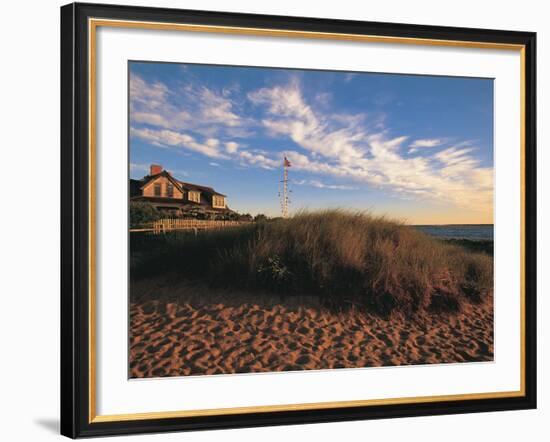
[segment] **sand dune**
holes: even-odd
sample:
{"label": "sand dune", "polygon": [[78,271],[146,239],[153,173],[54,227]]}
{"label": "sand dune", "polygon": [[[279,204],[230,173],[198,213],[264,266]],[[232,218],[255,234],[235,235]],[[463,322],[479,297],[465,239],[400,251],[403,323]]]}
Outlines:
{"label": "sand dune", "polygon": [[[427,315],[414,319],[399,317],[385,319],[353,309],[338,313],[327,310],[311,302],[307,305],[296,305],[296,300],[282,304],[245,302],[238,306],[214,296],[212,303],[202,291],[199,296],[181,296],[182,288],[175,299],[161,295],[154,301],[146,301],[151,296],[141,296],[130,304],[130,376],[134,378],[168,376],[227,374],[234,373],[384,366],[483,361],[491,361],[493,357],[493,325],[492,302],[481,305],[468,305],[461,313],[453,315]],[[156,288],[161,293],[169,288]]]}

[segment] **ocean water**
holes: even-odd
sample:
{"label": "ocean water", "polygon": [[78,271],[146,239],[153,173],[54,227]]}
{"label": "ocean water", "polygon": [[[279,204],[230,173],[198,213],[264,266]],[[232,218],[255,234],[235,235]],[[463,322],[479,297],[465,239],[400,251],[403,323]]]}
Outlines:
{"label": "ocean water", "polygon": [[462,225],[419,225],[411,226],[427,234],[441,238],[452,239],[486,240],[493,241],[494,225],[490,224],[480,225],[473,225],[466,224]]}

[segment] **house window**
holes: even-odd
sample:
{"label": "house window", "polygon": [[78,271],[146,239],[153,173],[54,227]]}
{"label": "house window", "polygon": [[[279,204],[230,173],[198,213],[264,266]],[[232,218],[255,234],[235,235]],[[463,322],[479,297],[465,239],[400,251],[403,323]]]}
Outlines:
{"label": "house window", "polygon": [[200,203],[200,192],[194,191],[190,191],[189,194],[189,200],[198,203]]}
{"label": "house window", "polygon": [[154,186],[154,196],[159,197],[161,196],[161,184],[159,183],[155,183]]}
{"label": "house window", "polygon": [[167,186],[167,195],[169,198],[173,198],[174,194],[174,188],[173,184],[169,183]]}
{"label": "house window", "polygon": [[213,207],[220,208],[225,208],[225,198],[221,196],[218,196],[214,195],[213,198]]}

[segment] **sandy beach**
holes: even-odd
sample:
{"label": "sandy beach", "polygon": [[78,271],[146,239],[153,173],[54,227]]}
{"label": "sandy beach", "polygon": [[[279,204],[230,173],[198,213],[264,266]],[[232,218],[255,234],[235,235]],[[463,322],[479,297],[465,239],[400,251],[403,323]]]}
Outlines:
{"label": "sandy beach", "polygon": [[321,307],[313,298],[289,298],[281,303],[279,297],[265,297],[240,294],[238,303],[230,301],[235,298],[235,293],[211,292],[204,288],[181,285],[177,287],[150,282],[133,285],[130,307],[130,374],[132,378],[303,370],[489,361],[493,360],[493,320],[492,297],[482,304],[466,304],[459,314],[423,314],[413,318],[397,315],[386,319],[353,307],[345,311],[337,312]]}

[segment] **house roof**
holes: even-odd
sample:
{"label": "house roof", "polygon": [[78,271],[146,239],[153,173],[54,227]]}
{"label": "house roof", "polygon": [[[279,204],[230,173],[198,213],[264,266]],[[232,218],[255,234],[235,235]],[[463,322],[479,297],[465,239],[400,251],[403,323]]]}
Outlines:
{"label": "house roof", "polygon": [[216,191],[211,187],[190,183],[179,181],[180,185],[184,188],[190,190],[198,190],[203,192],[225,197],[226,195],[220,193]]}
{"label": "house roof", "polygon": [[167,178],[168,180],[174,184],[179,191],[183,191],[183,190],[178,180],[175,179],[171,174],[164,170],[159,173],[154,175],[148,175],[144,177],[141,181],[142,182],[141,189],[142,189],[151,182],[162,176],[163,177]]}
{"label": "house roof", "polygon": [[157,197],[145,196],[137,195],[139,196],[130,197],[131,201],[143,201],[157,203],[167,203],[184,206],[193,205],[200,205],[200,203],[185,200],[176,198],[164,197]]}
{"label": "house roof", "polygon": [[154,180],[161,176],[163,176],[170,180],[176,187],[179,191],[188,190],[192,190],[199,191],[210,194],[224,197],[226,196],[216,191],[211,187],[180,181],[175,179],[170,173],[164,170],[159,173],[154,175],[148,175],[140,180],[141,184],[141,189]]}

